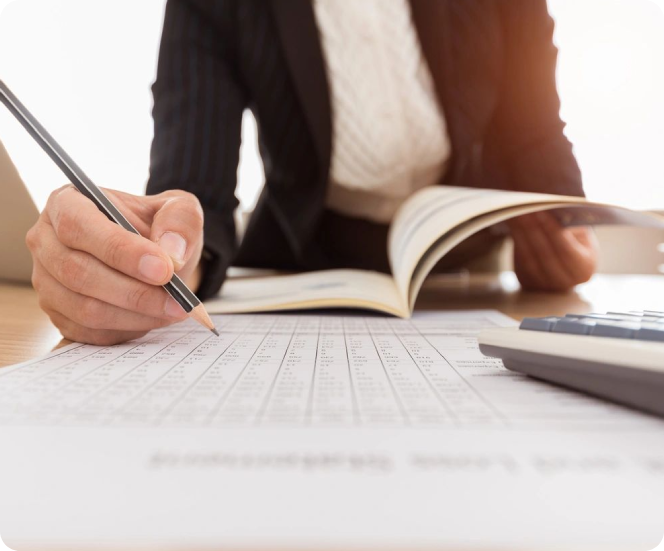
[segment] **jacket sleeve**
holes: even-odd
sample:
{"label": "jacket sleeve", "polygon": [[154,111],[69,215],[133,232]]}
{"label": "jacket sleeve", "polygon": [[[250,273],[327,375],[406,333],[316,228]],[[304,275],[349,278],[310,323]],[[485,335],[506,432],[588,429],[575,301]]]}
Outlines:
{"label": "jacket sleeve", "polygon": [[511,0],[507,2],[499,2],[504,45],[500,92],[498,102],[485,144],[490,157],[498,159],[506,186],[517,190],[583,196],[581,173],[570,143],[564,133],[565,124],[560,117],[560,101],[556,85],[557,50],[553,41],[554,23],[548,12],[546,0]]}
{"label": "jacket sleeve", "polygon": [[228,267],[234,256],[237,247],[235,234],[234,211],[238,204],[235,194],[242,118],[246,100],[234,75],[231,50],[229,11],[222,2],[202,2],[200,7],[190,0],[168,0],[161,39],[156,80],[152,88],[154,99],[153,117],[154,129],[147,194],[155,194],[171,189],[185,190],[197,196],[204,210],[204,273],[198,294],[202,300],[214,295],[222,285]]}

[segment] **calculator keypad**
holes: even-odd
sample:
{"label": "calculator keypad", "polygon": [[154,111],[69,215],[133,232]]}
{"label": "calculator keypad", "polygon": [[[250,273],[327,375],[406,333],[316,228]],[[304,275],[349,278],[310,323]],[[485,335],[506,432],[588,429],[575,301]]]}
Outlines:
{"label": "calculator keypad", "polygon": [[605,314],[592,313],[583,315],[569,314],[563,317],[526,318],[521,322],[520,329],[525,330],[602,337],[664,342],[664,313],[651,311],[621,313],[617,312],[609,312]]}

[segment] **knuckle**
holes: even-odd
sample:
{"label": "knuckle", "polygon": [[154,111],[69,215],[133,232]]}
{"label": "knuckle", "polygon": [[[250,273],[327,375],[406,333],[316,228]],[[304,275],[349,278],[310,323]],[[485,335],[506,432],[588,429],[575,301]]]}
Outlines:
{"label": "knuckle", "polygon": [[87,288],[89,278],[90,262],[90,257],[83,253],[74,252],[68,255],[59,266],[59,277],[60,281],[73,291],[79,293],[83,291]]}
{"label": "knuckle", "polygon": [[65,334],[73,324],[64,316],[60,313],[50,308],[47,304],[40,301],[40,306],[42,309],[48,316],[51,322],[60,332],[64,337],[69,338]]}
{"label": "knuckle", "polygon": [[39,245],[40,240],[39,229],[39,221],[37,224],[33,225],[27,233],[26,232],[25,241],[26,245],[31,252],[35,252]]}
{"label": "knuckle", "polygon": [[31,277],[31,283],[34,290],[39,294],[42,288],[42,282],[41,278],[36,270],[33,268],[32,274]]}
{"label": "knuckle", "polygon": [[131,244],[127,238],[129,234],[125,234],[118,232],[111,232],[105,240],[106,252],[106,263],[113,267],[118,267],[122,265],[128,254]]}
{"label": "knuckle", "polygon": [[50,304],[47,297],[40,295],[38,303],[41,310],[45,312],[49,317],[53,323],[56,327],[60,327],[54,318],[53,313],[50,307]]}
{"label": "knuckle", "polygon": [[79,308],[78,315],[80,318],[80,323],[86,327],[93,329],[102,329],[104,324],[105,310],[103,303],[102,303],[96,299],[90,298],[85,298],[82,302]]}
{"label": "knuckle", "polygon": [[152,312],[157,313],[159,309],[155,291],[161,294],[161,291],[146,284],[142,285],[138,284],[129,289],[127,293],[127,305],[134,310],[147,313]]}
{"label": "knuckle", "polygon": [[196,216],[196,220],[202,228],[203,225],[204,217],[204,212],[201,204],[199,200],[195,195],[191,195],[191,200],[194,211]]}
{"label": "knuckle", "polygon": [[58,239],[64,244],[70,246],[77,244],[79,241],[83,231],[83,225],[82,225],[78,215],[74,212],[69,210],[64,210],[57,215],[56,220],[52,221]]}
{"label": "knuckle", "polygon": [[203,221],[203,212],[201,204],[197,196],[190,192],[186,191],[180,190],[177,200],[194,215],[194,221],[202,225]]}

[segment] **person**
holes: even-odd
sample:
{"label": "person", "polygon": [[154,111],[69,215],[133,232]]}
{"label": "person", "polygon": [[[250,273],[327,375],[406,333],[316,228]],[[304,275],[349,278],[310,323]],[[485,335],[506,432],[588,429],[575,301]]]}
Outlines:
{"label": "person", "polygon": [[[306,271],[339,266],[386,270],[385,241],[390,218],[407,196],[425,185],[450,185],[583,195],[581,175],[569,141],[565,137],[555,79],[557,52],[553,42],[553,23],[544,0],[364,0],[355,3],[332,0],[169,0],[166,9],[156,80],[153,86],[155,131],[151,154],[151,173],[145,198],[108,190],[111,197],[144,237],[132,235],[106,220],[88,200],[67,186],[53,193],[41,217],[26,239],[34,258],[33,282],[42,307],[67,339],[100,344],[122,342],[185,317],[180,307],[159,288],[176,272],[203,298],[218,292],[230,264]],[[597,262],[597,248],[589,229],[562,229],[551,216],[540,213],[510,222],[516,273],[524,289],[562,292],[590,278]],[[250,108],[257,119],[266,184],[239,247],[233,215],[238,203],[235,192],[243,110]],[[488,230],[462,246],[450,257],[461,265],[491,251],[500,238]]]}

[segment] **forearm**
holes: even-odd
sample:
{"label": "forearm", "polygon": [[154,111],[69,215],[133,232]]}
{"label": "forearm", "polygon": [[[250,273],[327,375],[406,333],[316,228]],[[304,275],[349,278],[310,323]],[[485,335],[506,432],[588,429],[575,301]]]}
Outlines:
{"label": "forearm", "polygon": [[556,85],[557,50],[553,41],[554,23],[548,12],[545,0],[516,0],[500,4],[503,20],[506,63],[501,78],[501,91],[493,121],[487,134],[486,152],[487,156],[498,161],[497,165],[504,174],[507,183],[512,189],[572,195],[583,195],[581,175],[570,143],[564,133],[564,123],[560,117],[560,102]]}
{"label": "forearm", "polygon": [[[196,267],[195,273],[184,274],[185,279],[202,299],[216,294],[223,281],[227,267],[234,257],[236,244],[233,214],[238,202],[234,194],[239,154],[242,114],[247,102],[234,70],[233,50],[229,41],[232,34],[232,21],[227,17],[212,17],[212,4],[168,0],[159,57],[157,78],[153,87],[154,103],[154,138],[151,151],[150,177],[147,188],[148,194],[179,188],[196,196],[204,210],[204,265]],[[194,69],[199,78],[187,78]],[[222,9],[222,16],[230,11]]]}

